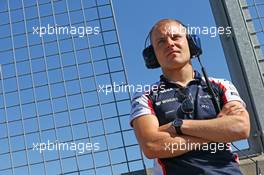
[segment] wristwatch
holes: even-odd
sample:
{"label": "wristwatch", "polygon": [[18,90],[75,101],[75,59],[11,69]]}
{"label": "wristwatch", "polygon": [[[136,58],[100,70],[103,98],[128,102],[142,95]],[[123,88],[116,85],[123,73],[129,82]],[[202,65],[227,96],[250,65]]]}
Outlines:
{"label": "wristwatch", "polygon": [[173,121],[172,122],[172,126],[174,126],[176,133],[176,134],[180,135],[184,135],[183,134],[181,130],[181,127],[183,123],[183,120],[179,118],[177,118]]}

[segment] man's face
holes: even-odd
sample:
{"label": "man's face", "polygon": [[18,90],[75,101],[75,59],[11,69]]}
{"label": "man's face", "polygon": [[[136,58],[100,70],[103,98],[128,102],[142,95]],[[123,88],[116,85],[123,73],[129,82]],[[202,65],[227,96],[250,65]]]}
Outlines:
{"label": "man's face", "polygon": [[188,43],[186,36],[186,29],[180,24],[176,22],[172,21],[165,21],[167,22],[162,22],[157,25],[154,29],[151,36],[152,42],[157,59],[163,69],[178,69],[182,67],[188,63],[190,59],[190,53]]}

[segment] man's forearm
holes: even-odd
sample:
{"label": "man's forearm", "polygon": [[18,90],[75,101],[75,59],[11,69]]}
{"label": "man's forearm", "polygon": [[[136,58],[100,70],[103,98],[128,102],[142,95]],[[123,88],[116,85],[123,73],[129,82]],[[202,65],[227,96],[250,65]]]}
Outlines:
{"label": "man's forearm", "polygon": [[212,141],[217,142],[231,142],[236,140],[245,139],[248,135],[247,122],[243,121],[240,116],[234,115],[228,115],[230,116],[220,117],[215,119],[205,120],[184,120],[181,129],[183,133],[183,134],[198,137]]}
{"label": "man's forearm", "polygon": [[152,159],[155,158],[167,158],[179,156],[184,154],[190,151],[199,149],[206,141],[203,139],[197,137],[189,136],[179,136],[172,138],[173,137],[169,137],[162,139],[157,140],[153,142],[149,143],[148,148],[149,153],[145,153],[147,157]]}
{"label": "man's forearm", "polygon": [[188,152],[199,148],[203,143],[207,143],[207,141],[201,138],[190,136],[176,136],[174,127],[169,123],[159,127],[156,131],[146,132],[146,129],[143,137],[147,137],[141,141],[141,139],[138,139],[142,149],[146,157],[151,159],[156,158],[167,158],[179,156],[184,154]]}
{"label": "man's forearm", "polygon": [[183,134],[191,136],[198,137],[211,141],[216,142],[230,142],[238,140],[245,139],[249,136],[250,126],[249,118],[249,114],[241,103],[237,101],[231,101],[224,105],[224,106],[216,118],[207,120],[183,120],[183,123],[181,127],[181,130]]}

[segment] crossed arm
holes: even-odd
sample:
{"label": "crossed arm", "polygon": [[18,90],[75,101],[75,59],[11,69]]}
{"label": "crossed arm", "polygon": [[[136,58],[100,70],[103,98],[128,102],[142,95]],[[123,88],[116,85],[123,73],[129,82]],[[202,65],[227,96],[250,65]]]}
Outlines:
{"label": "crossed arm", "polygon": [[212,142],[231,142],[236,140],[245,139],[249,136],[250,125],[249,122],[249,117],[248,113],[241,103],[237,101],[231,101],[224,105],[223,109],[221,111],[215,119],[205,120],[183,120],[183,124],[181,128],[184,135],[178,136],[175,131],[174,127],[169,123],[161,126],[160,127],[156,116],[152,115],[147,115],[141,116],[133,120],[133,125],[136,136],[141,147],[146,157],[150,158],[165,158],[179,156],[197,148],[192,146],[192,149],[179,149],[172,151],[171,149],[167,149],[168,145],[172,146],[174,144],[180,145],[181,144],[202,144]]}

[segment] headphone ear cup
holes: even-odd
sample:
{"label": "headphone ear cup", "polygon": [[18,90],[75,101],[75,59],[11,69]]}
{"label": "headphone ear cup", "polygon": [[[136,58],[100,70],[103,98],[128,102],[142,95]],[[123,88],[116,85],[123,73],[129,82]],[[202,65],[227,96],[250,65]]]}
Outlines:
{"label": "headphone ear cup", "polygon": [[191,58],[196,57],[202,54],[201,44],[200,42],[200,38],[196,35],[187,35],[188,45],[189,45],[190,53]]}
{"label": "headphone ear cup", "polygon": [[152,69],[160,67],[160,64],[159,64],[155,54],[154,49],[152,45],[149,46],[143,50],[142,54],[145,62],[146,67],[150,69]]}

